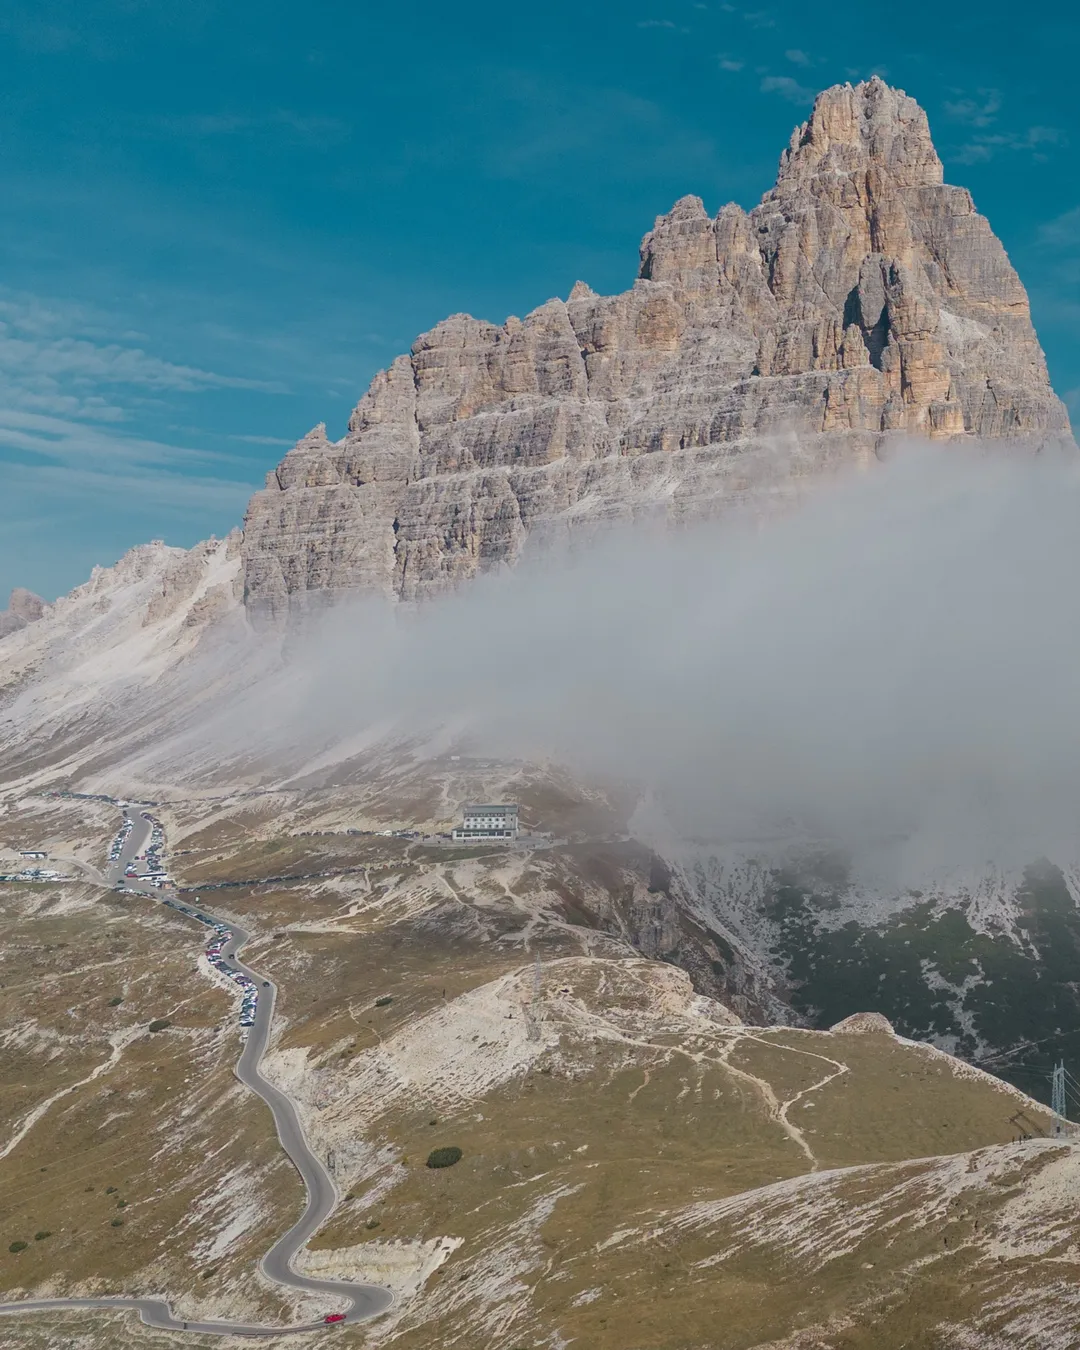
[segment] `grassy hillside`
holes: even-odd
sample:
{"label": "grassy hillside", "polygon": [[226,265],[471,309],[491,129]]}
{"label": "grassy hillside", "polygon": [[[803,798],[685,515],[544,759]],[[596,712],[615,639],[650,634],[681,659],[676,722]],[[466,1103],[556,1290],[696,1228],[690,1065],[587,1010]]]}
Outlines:
{"label": "grassy hillside", "polygon": [[[606,1350],[733,1350],[785,1345],[850,1350],[953,1345],[951,1325],[963,1323],[973,1346],[1050,1345],[1040,1283],[1072,1281],[1079,1177],[1070,1146],[1048,1138],[1049,1116],[1014,1088],[869,1021],[828,1032],[748,1025],[669,962],[642,959],[633,945],[635,918],[653,904],[647,855],[577,846],[543,855],[448,856],[391,840],[342,834],[323,793],[293,794],[261,803],[174,803],[166,812],[177,875],[244,882],[206,895],[208,905],[254,932],[248,958],[280,983],[279,1023],[266,1071],[296,1099],[311,1142],[329,1159],[343,1200],[302,1260],[313,1273],[370,1277],[398,1291],[396,1308],[372,1326],[335,1332],[344,1346],[518,1350],[570,1345]],[[290,1316],[285,1298],[256,1279],[255,1262],[299,1209],[299,1183],[277,1148],[268,1115],[230,1076],[238,1046],[230,1001],[196,966],[202,933],[152,902],[83,884],[2,889],[6,931],[0,1000],[0,1070],[5,1088],[0,1167],[0,1283],[6,1292],[165,1291],[191,1314]],[[0,1324],[0,1342],[33,1350],[69,1342],[83,1350],[173,1344],[130,1319],[74,1314]],[[860,951],[837,948],[834,963],[808,965],[800,992],[821,1015],[857,1011]],[[290,870],[326,873],[309,881],[268,882],[286,859]],[[425,1165],[437,1148],[462,1150],[454,1166]],[[788,896],[791,943],[806,902]],[[828,971],[851,973],[848,989],[834,990]]]}

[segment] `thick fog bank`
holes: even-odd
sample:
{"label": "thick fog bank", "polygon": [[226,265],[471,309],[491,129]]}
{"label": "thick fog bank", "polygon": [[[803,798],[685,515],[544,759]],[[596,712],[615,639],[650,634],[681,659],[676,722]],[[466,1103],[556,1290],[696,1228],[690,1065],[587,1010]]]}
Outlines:
{"label": "thick fog bank", "polygon": [[413,614],[372,604],[334,611],[322,632],[300,645],[289,668],[247,707],[246,736],[269,726],[288,744],[321,743],[389,725],[411,732],[450,725],[468,728],[491,753],[553,757],[588,775],[616,775],[652,788],[680,833],[722,841],[807,832],[858,848],[902,837],[927,865],[1080,855],[1080,474],[1067,458],[937,447],[913,450],[816,493],[796,512],[750,528],[729,524],[668,533],[645,527],[613,534],[571,560],[535,556],[514,572],[489,576]]}

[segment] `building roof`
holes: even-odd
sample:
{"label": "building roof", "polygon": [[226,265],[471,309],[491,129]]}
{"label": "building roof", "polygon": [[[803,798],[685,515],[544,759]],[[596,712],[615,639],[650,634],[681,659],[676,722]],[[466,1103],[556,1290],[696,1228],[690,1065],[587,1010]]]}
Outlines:
{"label": "building roof", "polygon": [[480,804],[476,805],[467,805],[464,809],[464,815],[479,815],[517,813],[519,808],[517,804]]}

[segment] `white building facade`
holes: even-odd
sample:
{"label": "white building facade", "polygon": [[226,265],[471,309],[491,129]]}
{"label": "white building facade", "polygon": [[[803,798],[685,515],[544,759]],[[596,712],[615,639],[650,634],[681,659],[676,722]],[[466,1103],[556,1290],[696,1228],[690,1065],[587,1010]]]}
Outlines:
{"label": "white building facade", "polygon": [[452,838],[456,841],[495,839],[515,839],[519,831],[518,805],[514,804],[482,804],[465,806],[463,817],[463,824],[452,831]]}

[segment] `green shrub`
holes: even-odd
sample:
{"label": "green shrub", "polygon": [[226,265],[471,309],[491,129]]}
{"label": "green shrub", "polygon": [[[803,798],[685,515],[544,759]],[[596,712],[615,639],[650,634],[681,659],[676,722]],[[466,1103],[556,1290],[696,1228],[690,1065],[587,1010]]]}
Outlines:
{"label": "green shrub", "polygon": [[123,1218],[114,1218],[111,1222],[111,1226],[116,1227],[123,1226],[124,1222]]}
{"label": "green shrub", "polygon": [[383,996],[376,999],[374,1005],[376,1007],[384,1007],[393,1003],[393,996]]}
{"label": "green shrub", "polygon": [[121,1198],[117,1202],[117,1208],[123,1208],[127,1206],[127,1201]]}
{"label": "green shrub", "polygon": [[26,1249],[28,1245],[26,1241],[16,1240],[9,1244],[9,1252],[14,1253],[20,1252]]}
{"label": "green shrub", "polygon": [[150,1022],[148,1028],[149,1032],[157,1032],[165,1029],[172,1025],[168,1018],[159,1018]]}
{"label": "green shrub", "polygon": [[380,1227],[380,1222],[375,1219],[370,1219],[364,1224],[366,1230],[373,1230]]}
{"label": "green shrub", "polygon": [[41,1241],[47,1239],[51,1234],[51,1230],[40,1230],[35,1233],[35,1241]]}
{"label": "green shrub", "polygon": [[437,1148],[430,1153],[425,1164],[430,1168],[442,1168],[452,1166],[462,1158],[462,1150],[455,1146]]}
{"label": "green shrub", "polygon": [[108,1005],[110,1007],[115,1007],[120,1006],[123,1002],[123,998],[120,996],[116,996],[109,1000]]}
{"label": "green shrub", "polygon": [[114,1186],[110,1186],[105,1189],[105,1194],[114,1194],[118,1189]]}
{"label": "green shrub", "polygon": [[207,1268],[201,1274],[201,1279],[206,1280],[212,1278],[217,1274],[217,1270],[214,1268]]}

